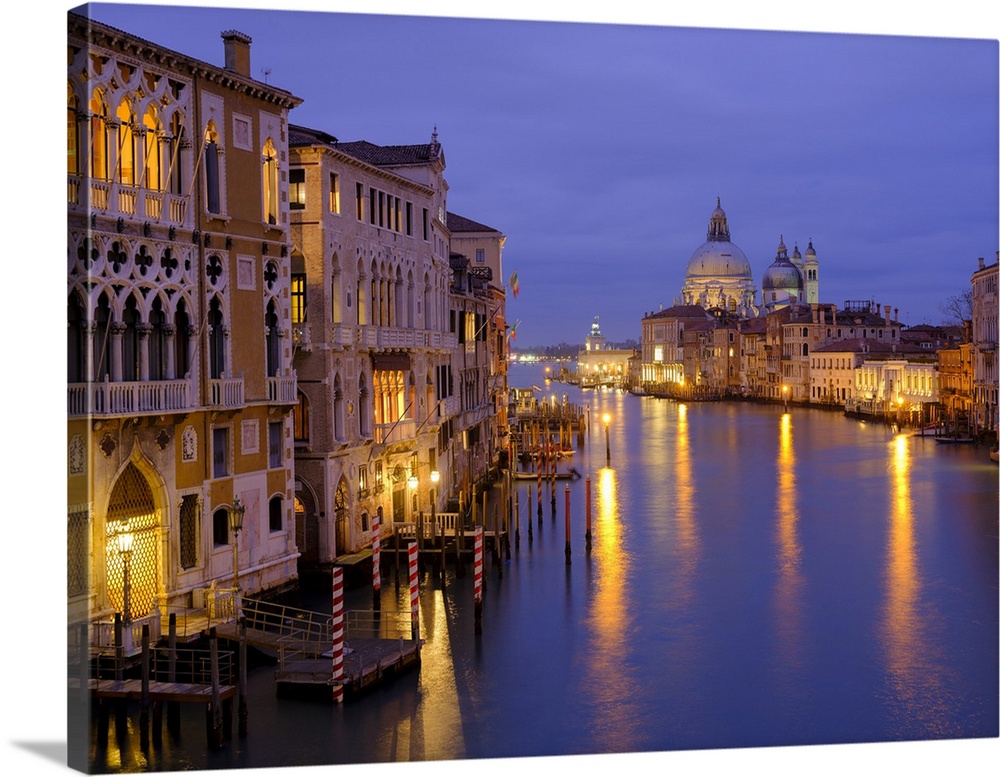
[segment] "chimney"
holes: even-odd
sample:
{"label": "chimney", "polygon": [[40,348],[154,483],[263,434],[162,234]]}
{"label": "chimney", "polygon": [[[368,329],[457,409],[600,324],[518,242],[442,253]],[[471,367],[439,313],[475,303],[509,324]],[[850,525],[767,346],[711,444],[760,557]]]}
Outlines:
{"label": "chimney", "polygon": [[885,317],[885,322],[887,326],[891,324],[891,305],[885,305],[883,306]]}
{"label": "chimney", "polygon": [[984,259],[985,258],[982,257],[978,258],[978,269],[980,270],[984,269],[985,265]]}
{"label": "chimney", "polygon": [[250,77],[250,46],[252,39],[247,35],[235,30],[230,30],[220,33],[224,41],[225,57],[225,68],[245,77]]}

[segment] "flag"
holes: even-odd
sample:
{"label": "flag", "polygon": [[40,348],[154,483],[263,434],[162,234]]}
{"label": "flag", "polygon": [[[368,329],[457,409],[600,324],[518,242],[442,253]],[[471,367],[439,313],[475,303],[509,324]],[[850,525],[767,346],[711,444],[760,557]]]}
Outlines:
{"label": "flag", "polygon": [[513,294],[515,298],[519,295],[519,284],[517,271],[515,270],[510,277],[509,285]]}
{"label": "flag", "polygon": [[511,340],[516,340],[516,329],[520,322],[519,318],[511,327],[508,335]]}

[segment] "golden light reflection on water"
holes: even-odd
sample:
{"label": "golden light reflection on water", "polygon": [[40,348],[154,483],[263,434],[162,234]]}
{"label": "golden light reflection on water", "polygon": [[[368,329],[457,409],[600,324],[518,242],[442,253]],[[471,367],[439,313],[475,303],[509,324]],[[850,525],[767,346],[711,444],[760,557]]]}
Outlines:
{"label": "golden light reflection on water", "polygon": [[[407,703],[397,698],[396,725],[383,735],[381,746],[387,753],[389,759],[395,761],[449,760],[465,758],[466,751],[455,671],[455,662],[451,651],[450,624],[443,590],[434,590],[431,596],[420,596],[420,637],[426,640],[421,650],[420,686],[419,705],[415,698]],[[449,736],[442,736],[440,732],[449,732]]]}
{"label": "golden light reflection on water", "polygon": [[776,510],[777,514],[778,574],[775,596],[776,627],[781,646],[782,666],[793,670],[801,668],[802,664],[802,605],[801,547],[798,535],[799,512],[797,500],[796,464],[793,438],[793,426],[791,414],[785,413],[781,416],[778,448]]}
{"label": "golden light reflection on water", "polygon": [[937,721],[946,719],[941,690],[940,664],[929,654],[930,650],[922,634],[920,562],[914,534],[914,514],[911,490],[911,466],[910,439],[901,433],[893,439],[889,465],[891,480],[891,512],[889,518],[885,576],[886,594],[882,627],[886,666],[890,684],[889,691],[898,710],[900,734],[915,730],[922,734],[945,735],[952,732],[939,731]]}
{"label": "golden light reflection on water", "polygon": [[690,433],[686,404],[680,404],[677,409],[677,422],[674,451],[674,469],[675,487],[674,520],[676,535],[677,583],[673,598],[679,607],[687,607],[693,596],[695,575],[699,556],[700,540],[696,523],[696,491],[693,474],[693,465],[690,448]]}
{"label": "golden light reflection on water", "polygon": [[588,616],[589,629],[593,639],[587,671],[589,683],[602,714],[593,731],[597,751],[618,752],[630,750],[638,744],[631,736],[635,712],[631,700],[639,691],[634,677],[623,660],[629,649],[628,640],[632,618],[627,599],[627,592],[630,557],[622,542],[622,530],[616,474],[614,469],[605,467],[599,471],[597,478],[592,553],[598,569],[595,589]]}

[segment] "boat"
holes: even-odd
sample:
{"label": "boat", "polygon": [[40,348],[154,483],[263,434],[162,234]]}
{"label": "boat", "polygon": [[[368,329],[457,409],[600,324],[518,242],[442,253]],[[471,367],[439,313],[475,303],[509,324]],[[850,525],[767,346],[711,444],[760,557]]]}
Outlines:
{"label": "boat", "polygon": [[996,463],[1000,461],[1000,451],[996,448],[990,450],[989,454],[990,460]]}
{"label": "boat", "polygon": [[933,439],[939,444],[970,444],[974,442],[974,438],[970,437],[948,437],[940,436]]}

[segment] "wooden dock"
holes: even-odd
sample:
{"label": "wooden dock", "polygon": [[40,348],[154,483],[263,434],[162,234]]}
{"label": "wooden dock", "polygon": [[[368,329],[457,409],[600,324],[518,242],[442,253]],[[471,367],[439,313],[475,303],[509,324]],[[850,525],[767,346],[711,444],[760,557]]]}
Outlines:
{"label": "wooden dock", "polygon": [[339,680],[333,679],[332,649],[322,650],[322,646],[312,642],[289,640],[283,642],[275,677],[279,696],[309,695],[332,698],[334,687],[342,687],[346,699],[358,696],[370,689],[419,665],[421,640],[404,639],[356,638],[348,639],[343,658],[343,677]]}

